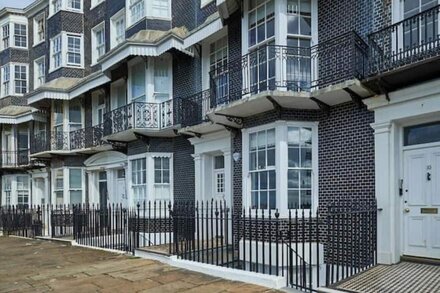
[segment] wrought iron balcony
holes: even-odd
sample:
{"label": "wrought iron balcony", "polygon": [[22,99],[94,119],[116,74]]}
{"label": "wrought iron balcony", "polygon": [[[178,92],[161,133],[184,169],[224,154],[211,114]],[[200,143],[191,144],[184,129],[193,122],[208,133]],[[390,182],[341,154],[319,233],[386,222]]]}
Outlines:
{"label": "wrought iron balcony", "polygon": [[182,98],[181,103],[182,107],[181,108],[181,122],[182,126],[187,127],[185,126],[190,126],[201,123],[208,120],[206,115],[215,105],[211,99],[212,95],[210,90],[206,90],[185,98]]}
{"label": "wrought iron balcony", "polygon": [[368,46],[356,32],[349,32],[312,47],[293,47],[274,45],[266,45],[257,49],[237,60],[233,60],[224,66],[219,67],[210,72],[212,90],[214,95],[211,99],[214,105],[220,105],[240,99],[244,96],[257,94],[268,91],[303,92],[309,92],[352,79],[363,79],[367,71],[367,62]]}
{"label": "wrought iron balcony", "polygon": [[70,149],[72,150],[87,149],[85,148],[97,147],[106,143],[102,139],[104,135],[104,123],[91,127],[84,128],[70,132]]}
{"label": "wrought iron balcony", "polygon": [[439,73],[439,64],[432,63],[440,54],[440,34],[438,26],[438,22],[440,11],[440,5],[434,7],[382,29],[369,35],[370,56],[369,60],[370,76],[384,75],[385,74],[390,75],[411,68],[411,72],[407,71],[406,75],[395,76],[395,79],[383,80],[393,86],[399,87],[401,82],[403,86],[432,76],[434,72]]}
{"label": "wrought iron balcony", "polygon": [[22,167],[30,165],[29,154],[29,149],[24,149],[26,150],[12,151],[2,151],[1,154],[1,166],[4,168],[11,168]]}
{"label": "wrought iron balcony", "polygon": [[146,129],[159,130],[169,128],[180,123],[179,112],[181,105],[180,99],[173,99],[160,103],[156,103],[134,102],[111,111],[104,114],[104,134],[105,136],[121,132],[132,129]]}
{"label": "wrought iron balcony", "polygon": [[34,140],[31,141],[31,154],[34,154],[42,152],[53,151],[70,151],[70,133],[62,131],[52,131],[50,132],[43,132],[39,133],[34,136]]}

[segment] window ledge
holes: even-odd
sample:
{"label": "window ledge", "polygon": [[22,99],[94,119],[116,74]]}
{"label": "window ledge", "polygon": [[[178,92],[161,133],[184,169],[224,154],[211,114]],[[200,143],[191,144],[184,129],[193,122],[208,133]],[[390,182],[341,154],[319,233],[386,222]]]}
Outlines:
{"label": "window ledge", "polygon": [[201,9],[207,6],[213,2],[215,1],[213,0],[209,0],[211,1],[208,1],[200,5],[200,7]]}
{"label": "window ledge", "polygon": [[32,47],[35,47],[44,43],[45,43],[45,39],[42,40],[37,43],[34,43]]}
{"label": "window ledge", "polygon": [[92,10],[97,7],[106,2],[105,1],[105,0],[100,2],[96,4],[95,4],[90,7],[90,10]]}
{"label": "window ledge", "polygon": [[149,16],[145,19],[150,20],[159,20],[170,21],[172,20],[171,17],[163,17],[153,16]]}

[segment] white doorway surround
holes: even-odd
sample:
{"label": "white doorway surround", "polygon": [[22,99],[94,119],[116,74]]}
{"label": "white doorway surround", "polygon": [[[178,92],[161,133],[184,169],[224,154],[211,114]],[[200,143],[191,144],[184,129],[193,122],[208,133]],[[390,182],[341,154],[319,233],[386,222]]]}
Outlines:
{"label": "white doorway surround", "polygon": [[31,197],[32,201],[31,204],[40,205],[42,205],[51,204],[50,199],[49,182],[48,178],[48,174],[49,173],[38,170],[38,171],[31,172],[32,184],[32,192]]}
{"label": "white doorway surround", "polygon": [[[375,142],[375,190],[378,207],[378,262],[384,264],[393,264],[399,262],[401,256],[406,254],[434,258],[440,258],[439,251],[440,247],[432,248],[423,248],[420,244],[428,246],[429,240],[435,246],[440,244],[440,232],[433,233],[433,229],[440,230],[440,205],[437,214],[423,214],[426,219],[429,215],[431,224],[417,224],[425,229],[432,229],[426,233],[417,230],[415,235],[408,235],[417,229],[414,223],[409,223],[408,218],[412,216],[420,218],[422,208],[427,208],[426,212],[435,213],[433,202],[417,203],[412,206],[408,205],[410,195],[409,190],[422,182],[422,175],[426,181],[426,168],[433,165],[432,153],[421,166],[413,168],[425,169],[419,173],[419,183],[413,182],[415,174],[405,176],[405,156],[411,156],[409,150],[426,149],[433,150],[440,145],[440,141],[435,141],[435,136],[428,138],[434,141],[424,141],[409,146],[405,144],[405,130],[415,126],[440,121],[440,80],[435,80],[396,91],[388,94],[389,101],[385,95],[377,96],[364,100],[369,110],[374,111],[375,121],[371,126],[374,130]],[[434,190],[437,192],[434,201],[438,201],[440,191]],[[414,213],[418,211],[420,215],[412,214],[411,209]],[[440,172],[437,165],[435,172]],[[427,234],[434,234],[428,239]],[[414,195],[417,199],[421,195]],[[410,213],[406,212],[409,207]],[[410,243],[408,237],[412,238]]]}
{"label": "white doorway surround", "polygon": [[[404,209],[403,228],[404,245],[403,254],[405,255],[430,258],[436,258],[440,259],[440,153],[440,142],[439,146],[426,148],[420,147],[412,149],[404,150],[404,154],[403,167],[404,165],[403,190]],[[438,127],[440,130],[440,122]]]}
{"label": "white doorway surround", "polygon": [[232,155],[231,151],[232,143],[232,137],[230,132],[226,131],[221,131],[201,136],[201,138],[194,138],[188,139],[194,147],[195,181],[195,199],[199,201],[220,200],[225,200],[228,207],[231,207],[232,201]]}
{"label": "white doorway surround", "polygon": [[[84,163],[88,178],[88,183],[89,203],[94,204],[103,204],[103,201],[109,204],[121,204],[124,206],[128,206],[128,200],[125,177],[127,169],[127,156],[122,153],[114,151],[108,151],[95,154],[89,158]],[[107,193],[107,199],[103,198],[103,192]],[[106,183],[106,187],[102,185]]]}

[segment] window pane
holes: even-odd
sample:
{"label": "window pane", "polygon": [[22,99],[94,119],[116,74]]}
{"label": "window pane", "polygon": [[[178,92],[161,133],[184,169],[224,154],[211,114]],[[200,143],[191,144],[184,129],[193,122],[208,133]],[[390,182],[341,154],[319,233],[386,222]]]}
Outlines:
{"label": "window pane", "polygon": [[309,170],[301,170],[300,176],[301,178],[301,188],[311,188],[311,171]]}
{"label": "window pane", "polygon": [[162,183],[162,174],[160,170],[155,170],[155,183]]}
{"label": "window pane", "polygon": [[295,167],[293,168],[299,167],[299,148],[289,148],[288,151],[288,166],[291,167]]}
{"label": "window pane", "polygon": [[82,170],[80,169],[70,169],[69,172],[69,178],[70,188],[78,189],[82,188]]}
{"label": "window pane", "polygon": [[289,127],[288,130],[288,142],[290,146],[295,146],[299,145],[300,141],[299,136],[299,128],[293,127]]}
{"label": "window pane", "polygon": [[70,191],[70,203],[73,204],[81,204],[82,202],[82,191]]}
{"label": "window pane", "polygon": [[312,205],[311,198],[311,190],[302,190],[301,193],[301,208],[304,209],[310,209]]}
{"label": "window pane", "polygon": [[224,156],[216,156],[214,159],[214,169],[223,169],[224,167]]}
{"label": "window pane", "polygon": [[299,171],[297,170],[288,170],[288,188],[299,188]]}
{"label": "window pane", "polygon": [[288,208],[291,209],[298,209],[299,207],[299,191],[297,190],[289,190],[288,193]]}
{"label": "window pane", "polygon": [[413,126],[404,128],[404,145],[406,146],[420,144],[436,142],[440,141],[440,122],[436,122],[432,123]]}
{"label": "window pane", "polygon": [[259,184],[259,174],[257,173],[251,173],[251,189],[254,190],[258,190]]}
{"label": "window pane", "polygon": [[[312,149],[310,148],[302,148],[301,151],[301,167],[306,168],[311,168],[312,166]],[[289,163],[290,161],[290,156],[289,158]]]}

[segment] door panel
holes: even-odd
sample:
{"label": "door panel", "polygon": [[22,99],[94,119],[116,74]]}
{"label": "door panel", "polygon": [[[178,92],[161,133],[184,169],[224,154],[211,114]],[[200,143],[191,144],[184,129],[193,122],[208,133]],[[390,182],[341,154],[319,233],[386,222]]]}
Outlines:
{"label": "door panel", "polygon": [[422,205],[426,205],[426,174],[425,170],[426,166],[426,154],[415,154],[413,155],[409,155],[407,160],[408,168],[408,178],[411,178],[408,182],[408,193],[409,191],[408,200],[408,205],[413,206]]}
{"label": "door panel", "polygon": [[440,147],[435,148],[423,148],[404,152],[404,180],[405,184],[404,201],[404,212],[403,210],[404,223],[403,232],[405,241],[404,254],[421,257],[436,258],[440,258],[440,208],[439,204],[440,200]]}

